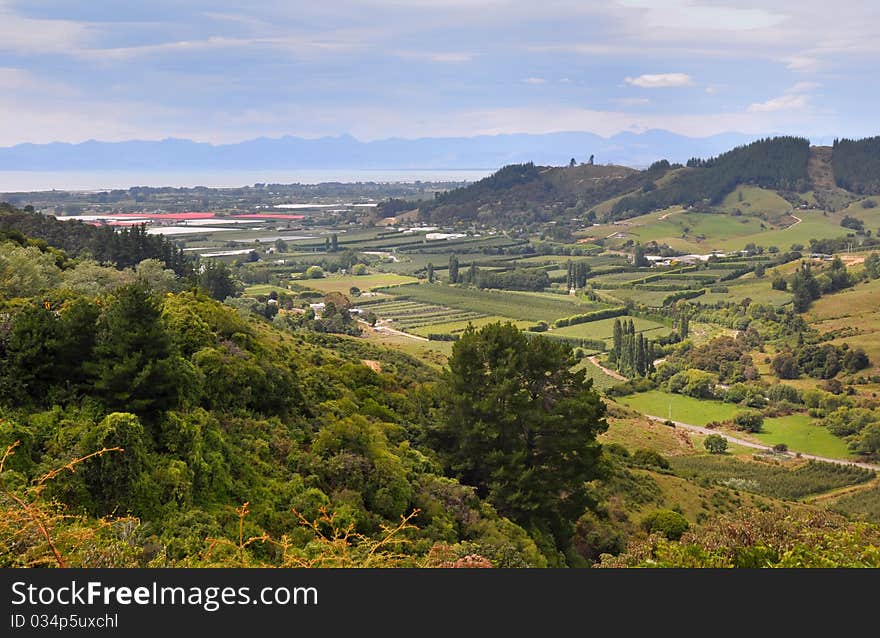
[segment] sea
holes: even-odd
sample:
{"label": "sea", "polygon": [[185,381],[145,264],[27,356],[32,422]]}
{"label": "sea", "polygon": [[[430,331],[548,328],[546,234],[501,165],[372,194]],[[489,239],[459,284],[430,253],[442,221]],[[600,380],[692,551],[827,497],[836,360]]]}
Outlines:
{"label": "sea", "polygon": [[353,183],[364,182],[395,183],[424,181],[476,181],[493,173],[495,169],[316,169],[180,172],[121,171],[0,171],[0,193],[8,193],[57,190],[72,191],[98,191],[116,189],[126,189],[137,186],[162,187],[192,187],[231,188],[249,186],[259,183],[270,184],[317,184],[327,182]]}

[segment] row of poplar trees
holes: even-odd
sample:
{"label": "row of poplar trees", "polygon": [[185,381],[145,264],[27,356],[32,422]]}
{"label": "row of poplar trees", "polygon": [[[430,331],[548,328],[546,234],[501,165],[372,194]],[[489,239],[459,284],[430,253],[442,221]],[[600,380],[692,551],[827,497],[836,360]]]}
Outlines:
{"label": "row of poplar trees", "polygon": [[654,371],[653,362],[656,358],[655,343],[645,338],[644,333],[636,333],[632,319],[625,321],[616,318],[613,330],[613,350],[611,354],[611,360],[619,372],[628,376],[643,376]]}

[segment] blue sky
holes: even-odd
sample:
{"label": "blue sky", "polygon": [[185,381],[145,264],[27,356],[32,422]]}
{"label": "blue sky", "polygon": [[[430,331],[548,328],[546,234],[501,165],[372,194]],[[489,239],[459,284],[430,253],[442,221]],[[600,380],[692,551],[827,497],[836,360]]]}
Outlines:
{"label": "blue sky", "polygon": [[837,6],[822,1],[628,0],[597,2],[586,0],[329,0],[325,2],[197,0],[0,0],[0,146],[26,142],[183,138],[214,142],[232,142],[257,137],[351,135],[364,140],[392,137],[463,136],[517,132],[588,131],[602,135],[659,128],[697,137],[731,131],[753,134],[782,133],[860,137],[878,134],[876,73],[880,48],[872,2],[848,1]]}

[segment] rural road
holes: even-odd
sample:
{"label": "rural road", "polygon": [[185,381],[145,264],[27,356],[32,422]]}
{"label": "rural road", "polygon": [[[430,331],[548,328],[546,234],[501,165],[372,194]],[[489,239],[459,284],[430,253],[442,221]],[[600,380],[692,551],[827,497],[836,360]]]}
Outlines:
{"label": "rural road", "polygon": [[607,375],[618,380],[627,381],[628,379],[622,375],[617,372],[612,370],[605,367],[599,363],[597,357],[594,355],[588,358],[590,362],[601,370]]}
{"label": "rural road", "polygon": [[[743,446],[764,451],[772,451],[773,447],[737,438],[733,436],[717,430],[676,421],[672,421],[676,427],[700,434],[718,434],[730,442]],[[800,453],[801,458],[843,465],[856,466],[876,471],[880,471],[880,465],[845,460]],[[654,421],[667,422],[666,418],[645,414],[644,416]],[[789,450],[787,454],[792,455],[797,454],[796,450]]]}
{"label": "rural road", "polygon": [[795,215],[790,213],[789,212],[789,216],[798,221],[795,222],[795,223],[788,227],[786,227],[786,229],[790,229],[801,223],[803,220]]}

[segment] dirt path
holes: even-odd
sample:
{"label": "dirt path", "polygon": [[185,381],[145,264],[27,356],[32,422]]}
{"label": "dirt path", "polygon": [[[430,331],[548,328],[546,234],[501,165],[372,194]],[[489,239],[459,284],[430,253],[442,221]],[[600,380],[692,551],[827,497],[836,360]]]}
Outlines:
{"label": "dirt path", "polygon": [[[708,435],[713,434],[718,434],[730,442],[742,446],[765,451],[772,451],[773,447],[738,438],[721,431],[676,421],[672,421],[677,428],[681,428],[696,433]],[[855,466],[873,470],[880,471],[880,465],[831,458],[803,453],[799,453],[801,458],[843,465]],[[655,421],[666,422],[666,418],[646,414],[645,417]],[[789,450],[787,456],[793,456],[798,453],[794,450]]]}
{"label": "dirt path", "polygon": [[624,376],[613,370],[609,369],[605,367],[599,363],[597,357],[594,355],[588,358],[590,362],[601,370],[607,375],[618,380],[623,381],[629,380]]}
{"label": "dirt path", "polygon": [[797,216],[789,212],[789,216],[796,220],[796,222],[788,227],[785,228],[786,230],[794,227],[802,222],[803,220]]}

